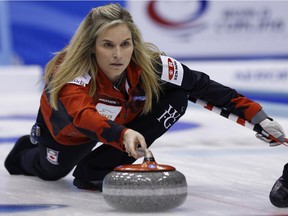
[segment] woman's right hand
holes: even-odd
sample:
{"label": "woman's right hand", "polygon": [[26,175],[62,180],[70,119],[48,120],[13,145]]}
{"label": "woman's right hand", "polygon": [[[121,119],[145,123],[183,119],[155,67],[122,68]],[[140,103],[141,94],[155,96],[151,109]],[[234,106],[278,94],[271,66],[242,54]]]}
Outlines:
{"label": "woman's right hand", "polygon": [[[143,152],[146,148],[147,150],[147,145],[144,136],[140,134],[140,133],[136,131],[131,129],[127,129],[124,133],[123,139],[123,143],[128,154],[128,155],[134,157],[136,160],[144,155],[140,152],[136,150],[140,148]],[[140,147],[139,146],[140,144]]]}

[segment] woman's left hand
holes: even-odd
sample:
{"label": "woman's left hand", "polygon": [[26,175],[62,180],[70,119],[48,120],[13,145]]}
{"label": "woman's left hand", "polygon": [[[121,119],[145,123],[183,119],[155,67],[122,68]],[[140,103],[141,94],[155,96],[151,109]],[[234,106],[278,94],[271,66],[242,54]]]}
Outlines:
{"label": "woman's left hand", "polygon": [[264,134],[257,133],[256,136],[257,138],[270,144],[270,146],[275,146],[280,145],[280,144],[285,142],[285,133],[282,127],[279,123],[274,120],[267,118],[258,124],[260,124],[260,125],[263,129],[265,131],[270,135],[276,138],[278,140],[274,140],[270,138],[263,135]]}

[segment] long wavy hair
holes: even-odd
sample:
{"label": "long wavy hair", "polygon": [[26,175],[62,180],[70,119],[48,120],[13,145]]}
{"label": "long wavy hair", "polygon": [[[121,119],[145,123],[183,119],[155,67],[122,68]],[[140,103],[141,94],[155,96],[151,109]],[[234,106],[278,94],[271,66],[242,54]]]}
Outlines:
{"label": "long wavy hair", "polygon": [[57,110],[57,101],[59,93],[64,85],[75,78],[83,75],[89,71],[91,78],[91,85],[89,94],[92,96],[96,91],[96,78],[98,70],[95,55],[91,53],[95,46],[95,42],[99,35],[107,29],[119,24],[125,23],[131,31],[134,48],[131,60],[142,69],[141,78],[142,84],[145,92],[146,98],[142,113],[146,113],[150,111],[152,107],[152,101],[154,97],[158,100],[160,95],[161,90],[156,73],[155,65],[157,64],[156,60],[161,53],[155,45],[144,42],[140,31],[133,21],[131,14],[125,9],[118,4],[109,4],[107,5],[93,8],[87,15],[78,28],[68,45],[55,55],[47,64],[45,70],[46,89],[49,93],[50,97],[50,104],[52,108]]}

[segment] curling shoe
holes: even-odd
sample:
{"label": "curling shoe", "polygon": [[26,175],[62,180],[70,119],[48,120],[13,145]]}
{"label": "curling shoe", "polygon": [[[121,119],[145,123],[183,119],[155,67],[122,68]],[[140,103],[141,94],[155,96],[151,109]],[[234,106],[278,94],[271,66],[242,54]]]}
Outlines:
{"label": "curling shoe", "polygon": [[286,185],[283,177],[280,177],[275,183],[272,188],[269,197],[270,201],[274,206],[283,208],[284,207],[288,207],[288,188]]}
{"label": "curling shoe", "polygon": [[74,178],[73,183],[73,185],[77,187],[79,189],[89,190],[102,192],[103,181],[87,181],[81,180],[77,178]]}

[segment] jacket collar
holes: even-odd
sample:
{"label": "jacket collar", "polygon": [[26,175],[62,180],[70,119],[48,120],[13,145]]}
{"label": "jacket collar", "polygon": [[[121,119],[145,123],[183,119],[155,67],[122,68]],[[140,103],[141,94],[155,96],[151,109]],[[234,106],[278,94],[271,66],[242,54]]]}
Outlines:
{"label": "jacket collar", "polygon": [[[138,83],[140,78],[141,72],[141,68],[137,65],[134,63],[132,62],[127,66],[126,71],[126,75],[128,83],[130,87],[130,88],[134,88]],[[113,84],[102,70],[98,67],[99,69],[96,79],[97,81],[97,85],[102,89],[112,90],[114,88]]]}

